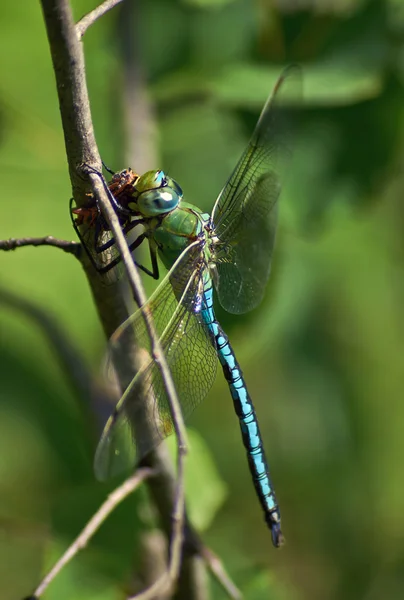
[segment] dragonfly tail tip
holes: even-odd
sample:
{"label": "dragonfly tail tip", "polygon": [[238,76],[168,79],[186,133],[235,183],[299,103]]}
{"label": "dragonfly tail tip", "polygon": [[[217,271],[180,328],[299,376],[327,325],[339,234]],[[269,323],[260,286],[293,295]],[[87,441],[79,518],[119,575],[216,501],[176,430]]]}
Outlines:
{"label": "dragonfly tail tip", "polygon": [[273,523],[271,527],[271,533],[273,545],[277,548],[282,546],[285,542],[285,539],[281,530],[280,525],[279,523]]}

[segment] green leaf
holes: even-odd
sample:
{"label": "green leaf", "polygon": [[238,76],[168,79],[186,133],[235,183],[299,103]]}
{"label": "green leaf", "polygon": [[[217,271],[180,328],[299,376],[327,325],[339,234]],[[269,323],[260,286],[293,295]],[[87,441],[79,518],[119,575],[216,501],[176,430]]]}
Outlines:
{"label": "green leaf", "polygon": [[383,88],[383,71],[380,67],[371,68],[367,66],[356,65],[353,61],[348,59],[344,62],[338,63],[325,62],[308,66],[304,70],[304,98],[307,105],[326,106],[347,105],[372,99],[380,95]]}
{"label": "green leaf", "polygon": [[[337,61],[330,61],[314,64],[303,65],[304,97],[304,104],[322,106],[351,104],[376,97],[382,92],[382,70],[378,67],[372,68],[360,65],[351,60]],[[215,78],[212,82],[212,92],[216,99],[222,103],[244,107],[251,106],[261,108],[282,70],[281,66],[270,67],[251,64],[234,64],[222,70],[220,77]]]}
{"label": "green leaf", "polygon": [[[236,108],[248,108],[260,110],[266,100],[285,65],[272,66],[235,62],[214,71],[196,74],[192,69],[180,70],[162,79],[153,89],[156,99],[160,102],[171,102],[190,95],[210,98],[219,104]],[[377,97],[383,89],[383,72],[379,64],[373,67],[359,64],[345,56],[343,60],[325,60],[320,63],[302,65],[304,90],[303,94],[304,104],[311,106],[336,106],[352,104]]]}

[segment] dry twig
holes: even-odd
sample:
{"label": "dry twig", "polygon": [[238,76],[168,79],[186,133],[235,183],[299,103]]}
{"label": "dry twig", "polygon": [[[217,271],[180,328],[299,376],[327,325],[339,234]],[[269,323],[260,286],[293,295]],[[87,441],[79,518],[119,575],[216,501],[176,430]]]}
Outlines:
{"label": "dry twig", "polygon": [[0,240],[0,250],[9,251],[26,246],[32,246],[36,247],[43,246],[51,246],[59,248],[68,253],[70,253],[79,258],[81,251],[81,245],[77,242],[73,241],[61,240],[49,235],[44,237],[34,238],[35,237],[21,238],[10,238],[6,240]]}

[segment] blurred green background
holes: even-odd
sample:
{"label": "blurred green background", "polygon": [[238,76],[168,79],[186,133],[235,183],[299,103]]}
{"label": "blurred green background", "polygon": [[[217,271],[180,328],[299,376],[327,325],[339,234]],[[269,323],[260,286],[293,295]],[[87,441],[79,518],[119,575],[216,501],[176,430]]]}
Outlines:
{"label": "blurred green background", "polygon": [[[218,311],[238,356],[255,403],[282,513],[286,547],[273,549],[250,478],[229,394],[222,376],[191,421],[193,449],[189,462],[188,500],[205,542],[220,556],[248,600],[354,600],[402,599],[404,595],[404,442],[403,245],[404,3],[400,0],[155,0],[142,2],[132,25],[139,41],[149,97],[156,114],[160,165],[182,184],[187,199],[209,211],[246,142],[269,92],[285,64],[298,61],[303,66],[305,103],[287,186],[282,198],[281,217],[274,268],[264,303],[255,312],[238,318]],[[0,305],[0,598],[13,600],[28,594],[102,501],[113,485],[95,482],[91,464],[98,434],[94,415],[71,390],[53,352],[37,326],[20,313]],[[2,195],[0,238],[51,235],[72,240],[68,206],[70,188],[52,67],[39,2],[2,4],[0,23],[0,53],[3,59],[0,82],[0,168]],[[0,255],[1,286],[49,311],[77,347],[77,352],[96,374],[106,346],[84,274],[74,259],[52,248],[28,248]],[[50,587],[44,598],[63,600],[110,600],[123,597],[139,559],[138,536],[149,520],[144,516],[145,495],[142,491],[119,508],[88,547]],[[129,27],[123,27],[122,7],[117,7],[85,35],[87,74],[97,139],[104,161],[115,169],[125,168],[128,142],[122,117],[124,77],[121,48]],[[76,19],[96,6],[93,0],[73,1]],[[213,582],[212,597],[226,597]]]}

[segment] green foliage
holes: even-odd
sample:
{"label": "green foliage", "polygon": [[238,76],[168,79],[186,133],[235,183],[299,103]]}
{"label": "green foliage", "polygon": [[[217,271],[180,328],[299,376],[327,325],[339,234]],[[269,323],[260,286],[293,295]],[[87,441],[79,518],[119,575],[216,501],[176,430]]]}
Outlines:
{"label": "green foliage", "polygon": [[[263,305],[252,314],[236,317],[218,311],[235,349],[256,406],[281,509],[287,545],[280,552],[273,549],[253,490],[229,393],[221,377],[193,420],[192,449],[188,461],[187,493],[192,517],[245,593],[246,599],[399,600],[403,597],[403,380],[403,202],[404,60],[402,3],[391,0],[336,0],[332,2],[144,0],[132,30],[139,41],[150,97],[155,106],[160,138],[161,165],[182,185],[187,199],[209,211],[249,136],[268,93],[283,67],[292,61],[303,64],[304,98],[293,161],[282,200],[280,227],[272,277]],[[0,595],[6,600],[26,596],[113,487],[95,483],[91,466],[98,433],[90,409],[74,397],[40,330],[20,314],[0,306]],[[68,207],[70,191],[54,78],[39,3],[2,3],[0,25],[0,55],[5,58],[0,83],[0,167],[3,199],[0,238],[47,235],[72,239]],[[73,258],[50,248],[28,248],[0,255],[1,284],[52,312],[96,372],[105,345],[85,277]],[[138,493],[113,515],[93,541],[50,589],[46,598],[119,599],[139,559],[138,540],[147,523],[143,493]],[[126,166],[122,91],[125,78],[119,45],[124,37],[119,6],[101,20],[85,36],[88,82],[97,138],[105,162],[117,169]],[[95,6],[92,0],[73,1],[77,19]],[[224,598],[223,592],[214,585],[213,597]]]}
{"label": "green foliage", "polygon": [[[160,79],[154,89],[157,99],[161,102],[179,102],[186,94],[206,95],[216,104],[230,108],[249,108],[260,110],[279,75],[281,69],[277,66],[239,62],[233,62],[209,73],[196,74],[194,69],[189,68]],[[366,67],[347,62],[345,55],[342,59],[335,59],[316,64],[302,64],[305,88],[304,103],[308,106],[335,106],[355,103],[377,97],[381,92],[383,71],[377,66]]]}

